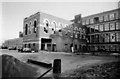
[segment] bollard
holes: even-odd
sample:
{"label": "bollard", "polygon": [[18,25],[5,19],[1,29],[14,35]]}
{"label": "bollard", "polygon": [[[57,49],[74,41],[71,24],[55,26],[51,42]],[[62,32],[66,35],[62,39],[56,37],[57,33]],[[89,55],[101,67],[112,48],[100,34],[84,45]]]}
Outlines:
{"label": "bollard", "polygon": [[53,73],[56,74],[60,74],[61,72],[61,59],[55,59],[53,63]]}

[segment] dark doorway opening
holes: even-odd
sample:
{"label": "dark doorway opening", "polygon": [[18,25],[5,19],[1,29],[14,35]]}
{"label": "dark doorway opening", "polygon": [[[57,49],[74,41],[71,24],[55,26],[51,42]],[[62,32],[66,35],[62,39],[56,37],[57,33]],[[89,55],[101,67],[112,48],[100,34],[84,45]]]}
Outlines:
{"label": "dark doorway opening", "polygon": [[[53,39],[41,38],[41,50],[47,50],[48,48],[48,44],[51,44],[52,40]],[[47,48],[46,46],[47,44]],[[49,46],[49,48],[50,48],[50,47]]]}

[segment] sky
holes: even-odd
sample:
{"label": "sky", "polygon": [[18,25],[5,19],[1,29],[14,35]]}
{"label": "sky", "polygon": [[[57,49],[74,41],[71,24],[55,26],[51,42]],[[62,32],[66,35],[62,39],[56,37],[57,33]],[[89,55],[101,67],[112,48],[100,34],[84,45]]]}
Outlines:
{"label": "sky", "polygon": [[81,14],[82,16],[82,17],[94,14],[99,13],[106,11],[113,10],[111,9],[116,9],[118,7],[118,3],[116,3],[120,0],[116,0],[108,2],[109,1],[104,2],[105,0],[102,2],[103,1],[93,2],[95,1],[87,2],[88,1],[84,2],[83,1],[81,2],[73,2],[69,1],[68,3],[68,1],[64,2],[60,1],[62,2],[23,2],[25,1],[21,2],[7,2],[7,1],[0,3],[0,8],[2,8],[1,11],[2,15],[0,15],[3,18],[1,19],[0,17],[1,23],[2,21],[1,26],[3,27],[0,27],[1,31],[0,29],[0,34],[1,38],[0,41],[0,45],[5,40],[9,39],[18,38],[19,34],[19,31],[23,31],[23,20],[24,18],[29,16],[39,11],[42,12],[56,16],[67,20],[71,20],[75,18],[73,17],[78,14]]}

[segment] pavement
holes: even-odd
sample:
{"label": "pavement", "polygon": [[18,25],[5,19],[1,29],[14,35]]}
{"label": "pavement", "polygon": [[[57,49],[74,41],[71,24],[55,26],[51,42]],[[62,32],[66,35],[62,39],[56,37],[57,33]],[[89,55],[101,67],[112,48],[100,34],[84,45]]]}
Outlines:
{"label": "pavement", "polygon": [[[117,58],[113,57],[107,57],[103,56],[105,57],[100,56],[96,56],[84,55],[76,55],[71,53],[59,52],[51,52],[41,51],[37,53],[20,53],[15,50],[1,50],[0,48],[0,52],[2,52],[2,54],[8,54],[13,56],[21,61],[25,62],[26,64],[27,59],[31,59],[43,62],[52,63],[53,63],[53,60],[56,59],[61,59],[61,72],[63,72],[79,68],[83,66],[89,65],[93,64],[100,63],[110,62],[118,60]],[[42,74],[48,70],[49,69],[45,69],[45,68],[33,65],[30,65],[38,68],[38,71],[37,72],[41,74]],[[49,74],[53,73],[52,72],[52,71],[48,73]]]}

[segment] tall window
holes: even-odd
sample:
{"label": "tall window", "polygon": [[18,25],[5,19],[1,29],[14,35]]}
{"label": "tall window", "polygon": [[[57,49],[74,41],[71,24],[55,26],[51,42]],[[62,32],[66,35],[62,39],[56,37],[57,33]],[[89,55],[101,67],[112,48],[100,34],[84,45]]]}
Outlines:
{"label": "tall window", "polygon": [[48,33],[49,27],[49,21],[47,20],[45,20],[45,24],[44,31],[46,33]]}
{"label": "tall window", "polygon": [[99,35],[97,35],[99,34],[95,35],[94,41],[95,40],[94,42],[98,43],[99,41]]}
{"label": "tall window", "polygon": [[29,34],[33,33],[32,32],[32,22],[30,22],[29,27]]}
{"label": "tall window", "polygon": [[104,21],[108,21],[109,19],[108,15],[105,15],[104,17]]}
{"label": "tall window", "polygon": [[104,43],[105,39],[105,38],[104,34],[100,34],[99,37],[99,42]]}
{"label": "tall window", "polygon": [[115,14],[113,13],[109,15],[110,19],[110,20],[114,20],[115,18]]}
{"label": "tall window", "polygon": [[98,23],[99,21],[99,17],[95,17],[94,19],[94,23]]}
{"label": "tall window", "polygon": [[91,43],[94,43],[94,35],[91,35]]}
{"label": "tall window", "polygon": [[110,40],[111,42],[115,42],[115,33],[110,33]]}
{"label": "tall window", "polygon": [[115,25],[116,26],[116,30],[118,30],[120,27],[117,25],[119,25],[117,21]]}
{"label": "tall window", "polygon": [[56,26],[57,26],[56,22],[52,22],[52,34],[54,34],[56,30]]}
{"label": "tall window", "polygon": [[90,24],[93,24],[94,22],[93,18],[90,19]]}
{"label": "tall window", "polygon": [[100,16],[99,19],[100,22],[103,22],[103,16]]}
{"label": "tall window", "polygon": [[104,30],[104,27],[102,23],[100,26],[99,24],[99,30],[102,31]]}
{"label": "tall window", "polygon": [[105,36],[105,42],[109,42],[109,33],[106,33]]}
{"label": "tall window", "polygon": [[110,23],[110,30],[115,30],[115,23]]}
{"label": "tall window", "polygon": [[120,32],[116,33],[116,38],[117,42],[120,42]]}
{"label": "tall window", "polygon": [[91,32],[94,32],[95,29],[94,26],[91,26]]}
{"label": "tall window", "polygon": [[28,24],[25,24],[25,35],[27,35],[28,31]]}
{"label": "tall window", "polygon": [[89,19],[86,19],[86,24],[89,24]]}
{"label": "tall window", "polygon": [[95,32],[98,32],[99,30],[99,26],[97,24],[95,27]]}
{"label": "tall window", "polygon": [[106,31],[110,30],[109,29],[109,23],[105,23],[107,24],[104,24],[105,30]]}
{"label": "tall window", "polygon": [[85,25],[86,24],[84,19],[83,21],[82,19],[82,25]]}
{"label": "tall window", "polygon": [[37,21],[35,19],[34,24],[34,29],[33,30],[35,34],[37,30],[36,31],[37,25]]}

